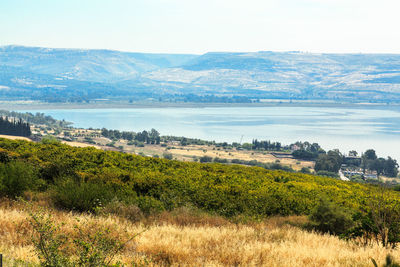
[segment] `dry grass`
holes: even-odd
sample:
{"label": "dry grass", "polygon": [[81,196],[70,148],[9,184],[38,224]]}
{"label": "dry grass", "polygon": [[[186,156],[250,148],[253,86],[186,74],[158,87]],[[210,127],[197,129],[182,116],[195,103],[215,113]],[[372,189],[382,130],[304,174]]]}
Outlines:
{"label": "dry grass", "polygon": [[32,140],[26,137],[19,136],[5,135],[0,135],[0,138],[2,138],[14,140],[19,140],[32,141]]}
{"label": "dry grass", "polygon": [[271,154],[267,152],[253,151],[249,151],[241,150],[243,151],[216,149],[214,151],[213,147],[192,145],[190,146],[178,146],[174,149],[170,149],[169,152],[176,156],[185,157],[197,157],[208,156],[213,158],[217,157],[230,160],[234,159],[238,159],[247,161],[256,160],[263,163],[275,163],[278,159],[281,165],[289,166],[298,172],[302,167],[311,168],[315,167],[313,161],[300,161],[295,159],[289,158],[277,158]]}
{"label": "dry grass", "polygon": [[101,149],[101,146],[96,145],[92,144],[85,143],[81,142],[67,141],[62,141],[63,144],[66,144],[70,146],[77,147],[94,147],[98,149]]}
{"label": "dry grass", "polygon": [[[115,257],[128,265],[133,262],[146,262],[151,266],[262,266],[372,266],[370,258],[374,258],[382,264],[387,253],[391,253],[395,258],[400,259],[400,250],[388,250],[376,245],[361,247],[353,243],[344,241],[332,236],[307,232],[295,227],[287,225],[287,221],[293,224],[304,222],[304,217],[276,217],[261,223],[256,223],[248,225],[239,225],[231,223],[221,218],[206,218],[201,220],[193,214],[184,219],[187,212],[183,211],[170,215],[165,214],[145,224],[141,223],[133,223],[127,220],[116,217],[94,217],[89,215],[75,214],[56,211],[52,211],[53,216],[56,221],[66,223],[61,229],[66,235],[74,236],[74,225],[77,217],[81,223],[86,222],[91,226],[104,227],[114,227],[113,235],[125,240],[128,236],[146,230],[134,240],[128,244],[125,250]],[[21,203],[3,203],[0,207],[0,250],[5,256],[8,263],[12,262],[11,258],[24,260],[30,262],[37,262],[30,240],[32,230],[27,220],[28,216]]]}

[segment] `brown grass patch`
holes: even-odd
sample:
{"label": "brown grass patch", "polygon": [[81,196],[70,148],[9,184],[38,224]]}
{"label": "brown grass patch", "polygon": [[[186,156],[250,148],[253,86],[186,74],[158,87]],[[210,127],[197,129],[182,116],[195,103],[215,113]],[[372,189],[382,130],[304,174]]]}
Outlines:
{"label": "brown grass patch", "polygon": [[70,146],[77,147],[94,147],[98,149],[100,149],[103,147],[99,147],[101,146],[86,143],[78,142],[66,141],[62,141],[63,144],[66,144]]}
{"label": "brown grass patch", "polygon": [[2,138],[14,140],[19,140],[32,141],[32,140],[26,137],[17,136],[5,135],[0,135],[0,138]]}
{"label": "brown grass patch", "polygon": [[[400,250],[387,250],[376,244],[365,247],[361,247],[354,243],[341,240],[333,236],[304,231],[288,224],[302,223],[306,218],[297,216],[272,218],[257,224],[249,225],[233,224],[221,218],[201,218],[201,216],[193,215],[191,211],[179,211],[174,214],[162,214],[152,221],[148,221],[147,225],[132,222],[115,216],[97,217],[89,215],[68,213],[52,210],[52,215],[57,223],[65,223],[61,230],[72,237],[75,233],[73,225],[77,223],[77,218],[81,222],[88,222],[90,226],[97,225],[93,228],[87,228],[87,232],[99,227],[111,227],[115,235],[121,238],[146,230],[140,235],[121,252],[116,256],[116,260],[120,260],[124,263],[129,265],[133,262],[147,263],[151,266],[262,266],[371,266],[371,258],[375,258],[379,264],[383,263],[386,255],[390,252],[396,259],[400,259]],[[32,230],[27,222],[28,214],[19,203],[0,203],[0,250],[10,262],[14,259],[20,259],[30,262],[38,262],[29,238]]]}
{"label": "brown grass patch", "polygon": [[204,146],[200,146],[193,145],[189,146],[175,146],[177,147],[168,151],[179,159],[187,157],[185,158],[195,157],[199,158],[203,156],[208,156],[214,158],[216,157],[230,160],[234,159],[238,159],[247,161],[256,160],[263,163],[275,163],[278,159],[280,164],[290,167],[297,171],[301,170],[302,167],[310,168],[314,168],[314,162],[310,161],[306,161],[298,160],[290,158],[277,158],[271,154],[267,152],[253,151],[242,151],[218,149],[212,149],[215,147]]}

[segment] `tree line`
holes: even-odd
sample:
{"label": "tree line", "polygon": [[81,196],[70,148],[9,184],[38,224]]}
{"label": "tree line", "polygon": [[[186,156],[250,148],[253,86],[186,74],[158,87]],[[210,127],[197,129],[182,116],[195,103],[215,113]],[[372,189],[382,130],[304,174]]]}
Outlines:
{"label": "tree line", "polygon": [[384,158],[377,156],[375,150],[371,149],[367,149],[358,160],[354,157],[346,157],[341,154],[339,150],[331,150],[326,153],[320,153],[317,158],[314,169],[318,172],[319,171],[326,171],[336,173],[340,170],[342,164],[346,164],[350,168],[361,168],[364,176],[367,170],[371,171],[375,171],[378,179],[380,175],[384,175],[388,177],[397,177],[399,171],[398,170],[399,166],[396,160],[390,157]]}
{"label": "tree line", "polygon": [[272,142],[268,140],[266,141],[259,141],[256,139],[252,141],[252,150],[265,150],[276,151],[280,151],[282,148],[282,144],[279,142]]}
{"label": "tree line", "polygon": [[161,137],[158,131],[154,129],[152,129],[149,131],[143,130],[145,131],[135,133],[135,132],[126,131],[110,130],[103,128],[101,131],[102,136],[112,139],[122,139],[130,141],[134,140],[148,144],[160,144]]}
{"label": "tree line", "polygon": [[6,117],[5,116],[14,118],[21,119],[26,122],[33,124],[39,124],[51,126],[66,127],[70,126],[73,123],[63,120],[59,120],[55,119],[49,115],[46,115],[43,113],[38,112],[34,114],[29,112],[22,113],[20,112],[10,111],[4,110],[0,110],[0,116]]}
{"label": "tree line", "polygon": [[12,120],[7,117],[3,118],[4,117],[0,117],[0,134],[8,135],[21,136],[27,137],[31,136],[31,132],[29,123],[24,122],[22,119],[16,120],[14,119]]}

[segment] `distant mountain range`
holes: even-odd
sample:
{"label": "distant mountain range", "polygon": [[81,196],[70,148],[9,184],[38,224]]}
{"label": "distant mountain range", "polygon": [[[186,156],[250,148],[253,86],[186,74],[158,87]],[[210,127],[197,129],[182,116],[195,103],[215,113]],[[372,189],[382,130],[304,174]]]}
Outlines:
{"label": "distant mountain range", "polygon": [[386,102],[400,101],[400,55],[394,54],[319,54],[296,52],[210,53],[202,55],[178,54],[157,54],[133,53],[105,50],[59,49],[16,46],[2,46],[0,50],[0,98],[4,100],[30,99],[53,102],[78,101],[91,101],[97,99],[128,99],[135,101],[152,99],[156,101],[245,102],[267,99],[295,99]]}

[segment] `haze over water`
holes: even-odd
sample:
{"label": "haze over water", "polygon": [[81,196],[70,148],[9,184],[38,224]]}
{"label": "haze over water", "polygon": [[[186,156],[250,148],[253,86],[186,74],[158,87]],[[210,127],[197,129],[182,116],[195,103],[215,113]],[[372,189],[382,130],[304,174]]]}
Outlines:
{"label": "haze over water", "polygon": [[325,150],[336,148],[347,154],[349,150],[355,150],[360,153],[371,147],[377,151],[378,156],[385,157],[390,156],[400,161],[400,108],[395,109],[377,108],[372,109],[348,108],[298,107],[219,107],[217,108],[146,108],[124,109],[79,109],[57,110],[32,110],[28,112],[42,112],[57,119],[63,119],[73,122],[75,127],[116,129],[126,131],[140,131],[154,128],[164,135],[182,136],[216,141],[239,142],[243,134],[243,142],[250,142],[254,139],[278,141],[285,145],[298,141],[318,142]]}

